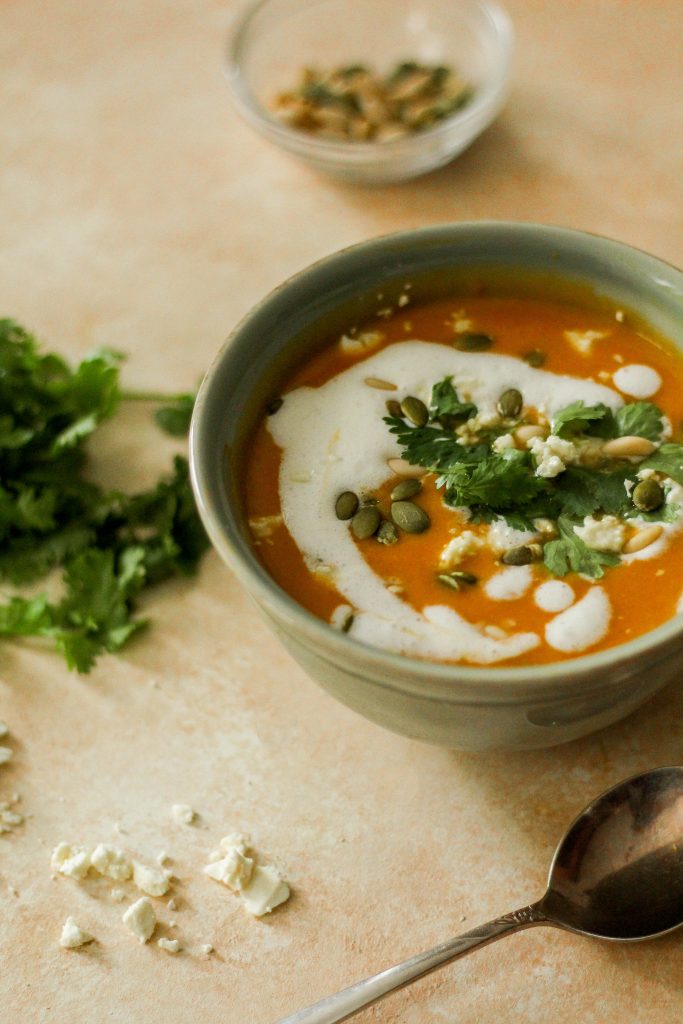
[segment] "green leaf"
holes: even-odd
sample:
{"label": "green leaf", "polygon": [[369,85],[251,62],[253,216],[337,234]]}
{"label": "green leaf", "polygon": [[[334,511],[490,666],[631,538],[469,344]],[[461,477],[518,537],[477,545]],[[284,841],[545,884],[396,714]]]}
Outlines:
{"label": "green leaf", "polygon": [[548,483],[530,471],[529,453],[513,450],[503,454],[492,455],[478,462],[455,465],[441,476],[437,482],[438,486],[444,485],[446,489],[446,501],[455,506],[485,506],[496,512],[523,508],[548,490]]}
{"label": "green leaf", "polygon": [[440,420],[447,417],[446,427],[457,422],[463,422],[477,414],[477,406],[470,402],[462,402],[459,398],[457,392],[452,383],[452,377],[448,376],[434,386],[432,390],[429,409],[431,420]]}
{"label": "green leaf", "polygon": [[[552,421],[552,432],[558,436],[565,437],[584,431],[601,436],[600,429],[601,420],[611,425],[612,413],[610,408],[602,403],[592,406],[586,406],[583,401],[577,401],[558,411]],[[605,430],[605,423],[601,428]]]}
{"label": "green leaf", "polygon": [[44,594],[32,599],[27,599],[20,597],[13,597],[4,605],[0,605],[0,634],[4,636],[16,636],[41,635],[53,625],[52,611]]}
{"label": "green leaf", "polygon": [[643,401],[638,401],[623,405],[614,415],[616,432],[615,436],[628,436],[635,435],[643,437],[655,442],[660,442],[663,428],[663,414],[657,406],[651,403]]}
{"label": "green leaf", "polygon": [[568,516],[584,517],[598,511],[614,515],[621,515],[630,507],[631,503],[625,487],[625,480],[636,478],[637,467],[629,466],[608,472],[577,466],[570,466],[556,480],[555,486],[556,498],[561,512]]}
{"label": "green leaf", "polygon": [[418,465],[438,473],[443,473],[458,462],[471,462],[486,457],[488,453],[488,446],[468,447],[460,444],[450,431],[431,426],[421,427],[410,426],[401,419],[386,416],[383,420],[389,427],[391,433],[395,434],[403,450],[401,456],[414,465]]}
{"label": "green leaf", "polygon": [[179,396],[173,403],[157,409],[154,413],[154,418],[158,426],[169,435],[178,437],[185,436],[189,431],[196,396],[189,394]]}
{"label": "green leaf", "polygon": [[678,483],[683,485],[683,445],[672,442],[661,444],[659,449],[649,456],[639,464],[639,469],[649,468],[663,473]]}
{"label": "green leaf", "polygon": [[558,576],[563,576],[573,571],[597,579],[604,575],[604,566],[613,567],[619,564],[620,560],[619,556],[611,552],[597,551],[589,547],[574,531],[574,524],[566,516],[560,516],[558,520],[559,538],[544,544],[544,563],[550,572]]}

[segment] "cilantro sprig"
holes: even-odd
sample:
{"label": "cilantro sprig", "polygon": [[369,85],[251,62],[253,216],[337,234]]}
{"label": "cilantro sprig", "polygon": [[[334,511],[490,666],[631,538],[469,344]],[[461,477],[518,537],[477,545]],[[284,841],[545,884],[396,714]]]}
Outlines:
{"label": "cilantro sprig", "polygon": [[[102,652],[117,650],[147,623],[135,616],[137,599],[144,588],[171,576],[193,572],[208,543],[197,514],[190,487],[187,460],[176,455],[172,471],[149,490],[134,495],[104,490],[87,479],[87,442],[99,424],[113,416],[124,398],[164,397],[122,392],[118,376],[122,355],[105,349],[88,357],[73,369],[59,356],[41,351],[35,338],[12,319],[0,322],[0,578],[17,585],[35,582],[57,567],[63,570],[62,598],[12,596],[0,609],[0,636],[37,636],[52,642],[71,668],[87,673]],[[192,395],[174,396],[167,413],[158,410],[158,424],[177,436],[188,426]]]}

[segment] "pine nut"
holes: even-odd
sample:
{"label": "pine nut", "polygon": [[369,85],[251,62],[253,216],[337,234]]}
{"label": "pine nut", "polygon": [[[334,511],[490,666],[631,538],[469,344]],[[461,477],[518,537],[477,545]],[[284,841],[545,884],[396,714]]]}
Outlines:
{"label": "pine nut", "polygon": [[652,453],[655,449],[655,444],[651,441],[645,438],[634,435],[616,438],[605,443],[602,449],[603,456],[612,457],[644,457]]}
{"label": "pine nut", "polygon": [[369,387],[381,390],[396,391],[397,389],[396,385],[383,379],[372,377],[368,377],[364,379],[364,383]]}
{"label": "pine nut", "polygon": [[526,424],[519,427],[514,431],[514,435],[517,440],[524,444],[533,438],[540,437],[544,437],[546,434],[546,430],[541,426],[533,424]]}
{"label": "pine nut", "polygon": [[641,529],[630,538],[624,545],[622,551],[627,554],[634,553],[644,549],[654,542],[659,539],[663,532],[663,527],[658,524]]}
{"label": "pine nut", "polygon": [[398,457],[388,459],[387,464],[392,471],[398,476],[409,478],[419,478],[427,474],[427,469],[411,464],[406,460]]}

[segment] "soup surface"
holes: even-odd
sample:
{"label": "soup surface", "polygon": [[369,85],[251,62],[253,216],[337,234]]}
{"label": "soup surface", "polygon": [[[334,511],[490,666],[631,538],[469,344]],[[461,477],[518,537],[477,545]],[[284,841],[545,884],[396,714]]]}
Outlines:
{"label": "soup surface", "polygon": [[477,664],[531,664],[557,661],[625,642],[663,623],[677,612],[683,587],[683,446],[679,445],[683,406],[683,362],[671,345],[645,333],[618,310],[604,313],[568,303],[526,298],[470,296],[412,306],[408,290],[395,308],[332,342],[291,374],[256,430],[246,462],[244,488],[246,508],[257,555],[277,583],[308,610],[363,642],[431,660]]}

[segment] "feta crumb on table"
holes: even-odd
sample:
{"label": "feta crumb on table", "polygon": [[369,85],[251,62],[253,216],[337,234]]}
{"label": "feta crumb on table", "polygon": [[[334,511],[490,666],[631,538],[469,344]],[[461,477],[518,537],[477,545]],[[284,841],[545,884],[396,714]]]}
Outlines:
{"label": "feta crumb on table", "polygon": [[168,891],[170,883],[167,875],[163,870],[145,865],[138,861],[133,860],[133,880],[138,889],[149,895],[157,897],[162,896]]}
{"label": "feta crumb on table", "polygon": [[194,821],[196,817],[196,811],[188,804],[177,803],[172,805],[171,810],[171,817],[176,824],[183,825],[191,825]]}
{"label": "feta crumb on table", "polygon": [[59,941],[61,947],[67,949],[75,949],[94,941],[94,936],[80,928],[73,917],[69,916],[63,925]]}
{"label": "feta crumb on table", "polygon": [[210,877],[239,893],[242,899],[244,908],[254,916],[261,916],[271,911],[289,898],[290,892],[289,886],[278,869],[271,865],[261,865],[257,863],[257,856],[250,846],[246,835],[234,834],[222,838],[218,850],[213,850],[203,871]]}
{"label": "feta crumb on table", "polygon": [[169,939],[161,936],[157,941],[157,945],[162,949],[169,953],[174,954],[178,953],[180,949],[179,941],[175,939]]}
{"label": "feta crumb on table", "polygon": [[141,897],[127,909],[122,918],[124,923],[141,944],[146,943],[152,937],[157,921],[154,909],[148,897]]}
{"label": "feta crumb on table", "polygon": [[12,750],[8,747],[4,746],[0,746],[0,765],[8,763],[12,758],[13,754]]}
{"label": "feta crumb on table", "polygon": [[91,851],[86,847],[60,842],[53,851],[51,857],[51,867],[56,871],[64,875],[80,880],[85,878],[91,866]]}
{"label": "feta crumb on table", "polygon": [[106,844],[98,844],[93,851],[91,857],[91,865],[98,873],[115,881],[124,881],[130,878],[133,872],[133,866],[129,857],[120,849],[114,846]]}

